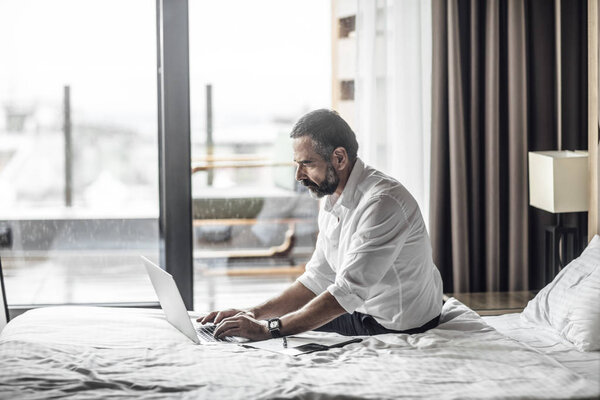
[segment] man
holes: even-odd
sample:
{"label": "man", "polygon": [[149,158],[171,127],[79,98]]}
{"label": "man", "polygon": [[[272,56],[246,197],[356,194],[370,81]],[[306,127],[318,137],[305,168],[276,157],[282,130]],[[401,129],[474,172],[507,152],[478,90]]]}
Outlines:
{"label": "man", "polygon": [[400,183],[363,163],[357,156],[358,145],[354,133],[345,121],[334,111],[321,109],[311,112],[301,118],[294,127],[290,135],[293,140],[294,160],[297,165],[296,178],[316,197],[325,197],[318,217],[319,233],[315,251],[306,266],[306,272],[293,284],[279,295],[258,306],[246,310],[232,309],[212,312],[197,321],[202,323],[213,322],[218,325],[214,336],[242,336],[255,341],[295,334],[312,329],[337,332],[346,335],[369,335],[397,332],[409,333],[422,332],[437,325],[442,306],[442,284],[440,275],[432,260],[430,240],[416,201]]}

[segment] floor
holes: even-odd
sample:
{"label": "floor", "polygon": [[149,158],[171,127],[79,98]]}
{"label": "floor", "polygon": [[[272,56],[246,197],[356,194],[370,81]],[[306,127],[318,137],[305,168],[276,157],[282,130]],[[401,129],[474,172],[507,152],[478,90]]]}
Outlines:
{"label": "floor", "polygon": [[446,294],[446,298],[453,297],[460,301],[483,316],[498,315],[509,313],[521,312],[526,306],[529,301],[535,297],[537,291],[514,291],[510,292],[484,292],[462,293],[452,293]]}

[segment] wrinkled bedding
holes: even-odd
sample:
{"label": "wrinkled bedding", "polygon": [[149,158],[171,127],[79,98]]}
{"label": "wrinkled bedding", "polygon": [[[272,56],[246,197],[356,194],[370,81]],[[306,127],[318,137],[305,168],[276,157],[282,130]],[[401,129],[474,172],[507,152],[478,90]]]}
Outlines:
{"label": "wrinkled bedding", "polygon": [[270,399],[359,399],[434,398],[438,399],[577,398],[597,398],[600,394],[597,383],[567,368],[552,358],[501,334],[489,326],[474,312],[456,300],[451,298],[444,306],[440,326],[423,334],[411,335],[386,335],[364,338],[363,342],[332,350],[297,356],[290,356],[229,344],[195,345],[166,322],[161,310],[118,309],[87,307],[54,307],[29,311],[9,323],[0,335],[0,399],[38,399],[61,398],[85,399],[136,398],[161,399],[175,398]]}
{"label": "wrinkled bedding", "polygon": [[503,314],[505,315],[483,317],[484,321],[502,334],[519,342],[533,348],[537,351],[549,356],[571,370],[595,382],[600,388],[600,351],[581,352],[576,347],[550,328],[542,329],[520,318],[520,313]]}

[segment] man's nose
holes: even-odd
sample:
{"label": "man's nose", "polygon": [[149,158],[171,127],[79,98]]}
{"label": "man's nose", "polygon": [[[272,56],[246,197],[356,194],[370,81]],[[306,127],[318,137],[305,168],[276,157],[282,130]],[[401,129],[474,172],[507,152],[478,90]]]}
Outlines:
{"label": "man's nose", "polygon": [[295,179],[298,181],[302,181],[301,180],[306,178],[306,174],[305,176],[302,166],[303,165],[298,165],[296,169]]}

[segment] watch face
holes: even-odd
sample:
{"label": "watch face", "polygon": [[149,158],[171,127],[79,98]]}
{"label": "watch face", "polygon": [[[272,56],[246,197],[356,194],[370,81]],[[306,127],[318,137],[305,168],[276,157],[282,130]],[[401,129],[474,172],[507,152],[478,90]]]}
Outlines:
{"label": "watch face", "polygon": [[279,328],[279,321],[277,320],[271,320],[273,321],[269,321],[269,329],[275,329]]}

